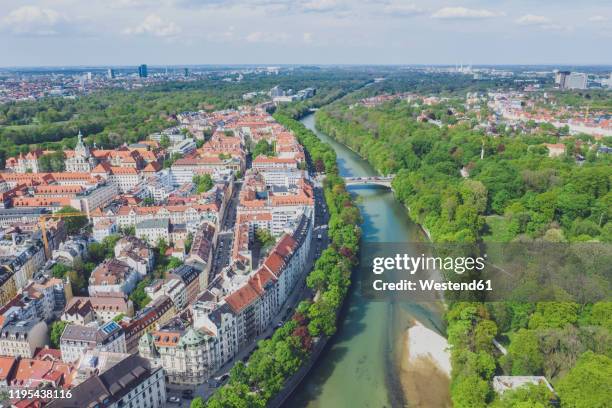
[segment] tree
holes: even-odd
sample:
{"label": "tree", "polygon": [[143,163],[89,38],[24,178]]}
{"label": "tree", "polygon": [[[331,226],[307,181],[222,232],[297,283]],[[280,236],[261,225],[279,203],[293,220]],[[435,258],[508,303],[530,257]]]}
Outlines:
{"label": "tree", "polygon": [[63,151],[56,151],[56,152],[45,154],[39,159],[39,166],[41,171],[46,172],[61,172],[65,170],[65,164],[64,155]]}
{"label": "tree", "polygon": [[182,265],[184,263],[179,258],[172,256],[168,262],[167,266],[166,267],[166,271],[169,271],[174,269]]}
{"label": "tree", "polygon": [[160,255],[160,256],[164,257],[168,248],[168,244],[164,238],[159,238],[158,243],[157,241],[156,246]]}
{"label": "tree", "polygon": [[193,242],[193,233],[191,232],[189,232],[185,241],[185,252],[188,253],[190,252]]}
{"label": "tree", "polygon": [[536,310],[531,317],[529,321],[529,328],[533,329],[542,328],[562,328],[569,324],[574,324],[578,319],[578,306],[576,303],[564,302],[541,302],[536,305]]}
{"label": "tree", "polygon": [[253,393],[246,384],[231,384],[223,387],[208,400],[207,407],[210,408],[264,408],[266,404],[264,398],[257,393]]}
{"label": "tree", "polygon": [[89,245],[88,250],[88,258],[92,261],[98,263],[102,262],[106,257],[106,250],[105,246],[101,243],[94,242]]}
{"label": "tree", "polygon": [[112,320],[116,322],[120,322],[125,316],[125,314],[123,313],[119,313],[119,314],[115,316]]}
{"label": "tree", "polygon": [[612,359],[604,355],[600,355],[589,351],[583,354],[578,361],[575,367],[571,369],[569,373],[558,382],[556,389],[560,398],[562,408],[601,408],[608,407],[612,396],[612,392],[609,385],[612,384]]}
{"label": "tree", "polygon": [[71,283],[72,290],[74,294],[84,293],[87,287],[87,281],[83,275],[83,274],[75,270],[71,270],[66,273]]}
{"label": "tree", "polygon": [[552,408],[551,400],[555,398],[553,393],[549,390],[547,386],[543,384],[529,384],[518,388],[505,391],[498,400],[492,404],[492,408],[517,408],[521,407],[530,408]]}
{"label": "tree", "polygon": [[210,190],[214,186],[214,182],[210,174],[205,174],[201,175],[195,175],[192,180],[196,187],[196,193],[200,194]]}
{"label": "tree", "polygon": [[151,282],[151,278],[147,277],[139,282],[134,291],[130,294],[129,298],[133,301],[134,304],[137,309],[141,309],[147,305],[152,299],[146,294],[145,289]]}
{"label": "tree", "polygon": [[160,146],[165,149],[167,149],[170,145],[171,143],[169,138],[168,135],[164,134],[162,134],[160,138]]}
{"label": "tree", "polygon": [[51,324],[50,333],[50,346],[53,348],[59,348],[60,339],[66,326],[69,324],[65,321],[55,321]]}
{"label": "tree", "polygon": [[191,401],[190,408],[204,408],[207,406],[202,398],[203,397],[198,396]]}
{"label": "tree", "polygon": [[261,155],[270,156],[274,155],[274,149],[273,145],[267,142],[267,141],[263,139],[257,142],[257,143],[253,149],[252,156],[255,158]]}
{"label": "tree", "polygon": [[[83,216],[75,216],[65,217],[63,219],[67,234],[72,235],[77,234],[80,230],[88,224],[88,220],[86,216],[82,215]],[[57,214],[76,213],[81,212],[76,209],[70,206],[66,206],[55,213]]]}
{"label": "tree", "polygon": [[120,231],[123,235],[130,236],[135,236],[135,225],[130,225],[128,226],[122,227]]}
{"label": "tree", "polygon": [[486,407],[486,403],[489,393],[489,387],[486,381],[475,375],[461,377],[452,385],[452,399],[454,408],[482,408]]}
{"label": "tree", "polygon": [[532,330],[521,329],[513,335],[510,345],[508,348],[508,353],[505,357],[507,362],[511,367],[511,371],[512,375],[537,375],[541,373],[544,362],[543,356],[539,348],[538,338],[536,332]]}
{"label": "tree", "polygon": [[274,237],[267,229],[263,228],[260,228],[256,230],[255,237],[262,247],[265,247],[273,245],[276,241]]}
{"label": "tree", "polygon": [[52,272],[52,276],[56,278],[60,278],[60,279],[64,278],[66,274],[70,269],[70,268],[63,264],[59,263],[58,263],[53,266],[51,270]]}

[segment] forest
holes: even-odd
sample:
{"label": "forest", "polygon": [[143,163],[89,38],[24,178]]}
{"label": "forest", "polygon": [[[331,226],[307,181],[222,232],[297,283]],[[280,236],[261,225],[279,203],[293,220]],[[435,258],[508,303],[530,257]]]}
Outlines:
{"label": "forest", "polygon": [[[422,109],[397,100],[372,109],[351,104],[356,98],[346,98],[321,109],[316,114],[316,127],[354,150],[368,161],[382,174],[394,174],[393,188],[395,196],[407,207],[408,216],[423,227],[435,243],[464,243],[488,246],[517,244],[564,244],[587,264],[591,261],[586,277],[577,287],[597,296],[578,298],[560,282],[554,291],[554,301],[516,301],[482,302],[479,298],[459,300],[448,297],[449,308],[446,315],[448,341],[451,346],[452,374],[451,393],[454,407],[552,407],[557,399],[563,407],[606,407],[611,397],[608,384],[612,383],[612,304],[609,300],[612,230],[612,166],[610,155],[598,154],[576,138],[561,139],[545,129],[529,135],[500,135],[493,137],[471,127],[469,123],[452,123],[447,120],[441,127],[416,120]],[[490,385],[493,375],[544,375],[553,384],[556,396],[543,386],[526,387],[497,396]],[[518,289],[542,292],[540,271],[531,264],[526,264],[531,279]],[[543,143],[565,143],[567,153],[560,157],[550,157]],[[494,338],[508,350],[504,356],[493,343]],[[590,251],[594,247],[600,248],[603,252]],[[585,158],[577,162],[577,155]]]}

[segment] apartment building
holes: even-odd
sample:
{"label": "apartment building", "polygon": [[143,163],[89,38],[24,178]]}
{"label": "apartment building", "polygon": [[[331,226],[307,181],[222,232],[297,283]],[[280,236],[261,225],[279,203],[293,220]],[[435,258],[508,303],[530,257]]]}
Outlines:
{"label": "apartment building", "polygon": [[167,243],[171,242],[170,235],[170,224],[168,218],[164,218],[160,219],[149,219],[141,221],[136,224],[135,231],[137,237],[144,240],[151,245],[156,246],[159,241],[162,240]]}
{"label": "apartment building", "polygon": [[312,232],[311,213],[307,213],[294,223],[292,233],[283,235],[258,270],[246,275],[234,271],[218,276],[198,298],[188,306],[192,319],[186,322],[179,319],[172,319],[169,324],[159,330],[141,338],[139,345],[139,354],[151,361],[153,365],[164,368],[169,382],[180,384],[200,384],[207,380],[216,370],[236,355],[237,352],[265,330],[280,311],[283,305],[299,280],[304,277]]}
{"label": "apartment building", "polygon": [[36,318],[25,320],[20,320],[16,314],[14,315],[0,318],[0,355],[25,357],[29,358],[33,356],[36,349],[48,343],[47,331],[48,331],[47,325],[43,320]]}
{"label": "apartment building", "polygon": [[85,325],[96,320],[99,323],[105,323],[110,321],[120,315],[130,317],[134,316],[134,311],[133,302],[124,296],[110,296],[111,294],[106,296],[84,297],[74,297],[66,304],[61,320],[81,325]]}
{"label": "apartment building", "polygon": [[117,259],[109,259],[100,264],[92,272],[89,281],[88,291],[90,296],[96,296],[100,294],[115,293],[129,295],[134,289],[139,279],[139,274],[126,263]]}
{"label": "apartment building", "polygon": [[142,207],[126,205],[122,205],[114,211],[103,213],[100,211],[95,212],[92,217],[94,225],[104,219],[110,219],[115,220],[118,226],[122,228],[133,226],[144,220],[169,219],[171,224],[177,224],[196,225],[204,221],[208,221],[216,225],[219,217],[220,206],[215,202],[205,204],[191,203],[184,205],[177,205],[155,206]]}
{"label": "apartment building", "polygon": [[157,330],[169,321],[176,313],[177,309],[173,299],[166,295],[162,295],[157,297],[149,304],[135,315],[133,319],[129,319],[121,322],[126,335],[126,347],[129,353],[133,353],[137,351],[139,339],[145,334]]}
{"label": "apartment building", "polygon": [[145,241],[133,236],[124,236],[115,243],[114,252],[115,258],[126,263],[130,268],[138,272],[143,277],[153,269],[154,263],[154,255],[153,251]]}
{"label": "apartment building", "polygon": [[147,360],[137,355],[131,355],[111,367],[102,373],[98,373],[87,379],[72,389],[72,397],[68,399],[59,399],[51,401],[46,407],[50,408],[70,408],[93,407],[116,408],[162,408],[166,406],[166,385],[163,371],[159,368],[153,368]]}
{"label": "apartment building", "polygon": [[126,353],[126,347],[125,334],[123,329],[117,322],[111,321],[99,327],[70,324],[66,326],[60,340],[60,348],[63,362],[76,362],[89,350],[96,350],[121,353]]}

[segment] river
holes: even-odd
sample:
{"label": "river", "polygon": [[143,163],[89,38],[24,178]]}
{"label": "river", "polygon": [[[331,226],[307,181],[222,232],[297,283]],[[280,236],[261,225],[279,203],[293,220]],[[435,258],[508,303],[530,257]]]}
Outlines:
{"label": "river", "polygon": [[[360,296],[358,288],[359,278],[354,276],[354,284],[346,300],[345,309],[337,332],[309,374],[287,402],[285,407],[320,408],[355,408],[368,407],[375,408],[405,406],[447,406],[448,382],[437,374],[429,376],[427,367],[419,371],[423,376],[406,373],[405,365],[407,329],[417,322],[441,335],[443,324],[441,316],[442,308],[440,304],[425,304],[371,301]],[[381,186],[350,186],[351,193],[355,195],[363,217],[363,242],[396,242],[409,243],[424,240],[421,230],[409,220],[405,208],[395,200],[391,191]],[[306,127],[314,131],[320,139],[330,144],[336,152],[341,176],[360,177],[377,175],[376,171],[364,160],[348,148],[315,129],[314,113],[300,120]]]}

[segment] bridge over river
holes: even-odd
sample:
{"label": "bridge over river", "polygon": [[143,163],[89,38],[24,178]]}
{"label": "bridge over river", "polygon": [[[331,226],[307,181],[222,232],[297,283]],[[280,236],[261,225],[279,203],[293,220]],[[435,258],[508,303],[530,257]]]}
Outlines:
{"label": "bridge over river", "polygon": [[389,175],[387,176],[381,176],[359,177],[344,177],[345,183],[347,186],[356,185],[378,185],[386,187],[391,189],[391,183],[395,175]]}

